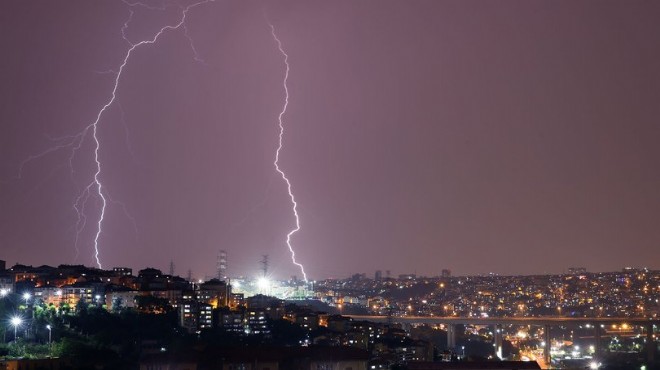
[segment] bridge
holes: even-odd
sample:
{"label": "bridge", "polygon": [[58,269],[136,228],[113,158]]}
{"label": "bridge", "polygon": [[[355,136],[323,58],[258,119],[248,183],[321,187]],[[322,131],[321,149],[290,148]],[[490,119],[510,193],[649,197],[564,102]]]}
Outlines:
{"label": "bridge", "polygon": [[660,327],[660,318],[644,318],[640,317],[628,318],[600,317],[564,317],[560,316],[542,317],[462,317],[450,316],[446,317],[436,316],[406,316],[402,317],[390,316],[358,315],[343,315],[354,320],[382,323],[397,323],[405,325],[418,324],[444,324],[447,328],[448,348],[453,350],[456,346],[456,333],[455,326],[459,324],[483,326],[495,326],[494,334],[494,340],[497,354],[501,354],[502,338],[501,325],[524,325],[543,326],[545,343],[544,350],[544,359],[546,363],[550,363],[550,328],[554,326],[575,326],[589,324],[594,327],[595,347],[596,355],[601,354],[601,345],[602,325],[624,324],[645,327],[647,357],[650,363],[654,360],[657,346],[654,339],[654,327]]}

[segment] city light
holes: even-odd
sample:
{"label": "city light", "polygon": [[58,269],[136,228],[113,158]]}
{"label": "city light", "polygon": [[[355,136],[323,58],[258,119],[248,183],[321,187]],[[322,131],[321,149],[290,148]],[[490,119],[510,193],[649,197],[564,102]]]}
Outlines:
{"label": "city light", "polygon": [[26,307],[28,304],[28,302],[31,297],[31,294],[27,292],[23,293],[22,297],[25,301]]}
{"label": "city light", "polygon": [[[491,277],[462,282],[460,291],[453,293],[456,297],[444,296],[441,304],[435,304],[438,284],[429,278],[413,280],[409,278],[391,281],[370,280],[363,277],[343,280],[332,279],[316,282],[315,291],[331,307],[341,314],[349,308],[365,308],[385,321],[385,314],[390,314],[392,321],[400,319],[417,320],[414,316],[438,318],[437,327],[451,332],[442,322],[442,314],[477,322],[490,313],[499,320],[510,323],[501,325],[492,330],[465,327],[466,333],[481,336],[492,344],[493,358],[502,356],[497,337],[511,341],[513,345],[519,347],[521,361],[535,361],[548,356],[553,359],[579,360],[585,369],[599,369],[607,367],[606,363],[599,362],[597,347],[593,342],[573,342],[573,336],[580,337],[581,333],[572,331],[577,328],[590,330],[596,327],[603,327],[612,337],[612,345],[619,350],[642,352],[648,328],[640,316],[621,318],[601,319],[594,325],[591,318],[536,318],[535,307],[531,300],[543,299],[546,313],[553,314],[556,306],[553,296],[548,293],[530,295],[530,301],[522,301],[523,290],[518,290],[511,298],[508,289],[498,290]],[[231,281],[232,294],[240,286],[246,288],[235,297],[227,297],[225,301],[230,310],[229,322],[240,322],[235,329],[246,335],[254,335],[264,328],[252,327],[246,332],[244,326],[246,318],[233,311],[233,306],[248,303],[251,296],[262,294],[274,297],[294,296],[301,288],[294,280],[295,293],[287,293],[291,287],[264,274],[258,274],[252,279],[237,278]],[[6,324],[9,339],[12,324],[17,341],[18,329],[25,330],[26,336],[19,339],[29,341],[38,336],[37,330],[52,345],[54,322],[35,327],[27,319],[28,315],[24,313],[23,317],[7,318]],[[43,297],[47,300],[64,292],[60,289],[47,286],[47,280],[37,282],[34,292],[18,293],[16,298],[22,304],[24,298],[31,306],[39,302],[38,298]],[[429,292],[416,297],[384,298],[393,292],[399,292],[400,287],[411,288],[428,285],[435,288]],[[203,296],[188,298],[199,302],[201,307],[220,305],[222,300],[205,291]],[[96,295],[95,285],[77,287],[101,307],[106,297],[103,293]],[[575,321],[576,326],[548,325],[543,328],[535,328],[535,321],[556,321],[558,325],[566,321]],[[196,312],[189,307],[179,311],[182,317],[202,317],[201,311]],[[184,327],[192,333],[198,333],[201,327],[193,322]],[[78,296],[78,289],[66,288],[67,298]],[[622,334],[633,334],[630,339],[634,342],[628,347],[623,341]],[[61,295],[51,304],[62,307],[66,303]],[[265,316],[259,312],[253,312],[252,320],[262,320]],[[518,317],[521,309],[533,314],[529,318]],[[455,355],[462,356],[462,347],[454,345]],[[217,294],[227,294],[228,280]],[[556,327],[555,337],[549,335],[549,327]],[[369,332],[369,338],[378,338],[378,332]],[[90,271],[78,275],[88,274],[86,279],[93,279]],[[305,328],[309,329],[312,321],[305,321]],[[557,340],[559,334],[571,340]],[[187,282],[179,287],[182,291],[188,287]],[[371,289],[376,294],[370,295],[364,289]],[[568,288],[571,280],[560,284]],[[287,317],[293,319],[295,314],[287,312]],[[359,320],[360,315],[351,315],[352,319]],[[107,295],[108,300],[114,302],[112,295]],[[613,274],[612,284],[617,284]],[[578,290],[576,294],[588,294]],[[484,289],[490,285],[490,292]],[[310,296],[302,293],[300,297]],[[64,277],[64,271],[58,274]]]}
{"label": "city light", "polygon": [[11,324],[14,328],[14,341],[16,341],[17,333],[17,327],[21,325],[23,321],[21,317],[15,316],[11,318],[10,322]]}
{"label": "city light", "polygon": [[257,285],[260,290],[264,291],[269,289],[271,285],[271,283],[269,279],[265,277],[264,277],[257,279]]}
{"label": "city light", "polygon": [[9,289],[3,288],[4,289],[0,289],[0,297],[4,297],[9,294]]}

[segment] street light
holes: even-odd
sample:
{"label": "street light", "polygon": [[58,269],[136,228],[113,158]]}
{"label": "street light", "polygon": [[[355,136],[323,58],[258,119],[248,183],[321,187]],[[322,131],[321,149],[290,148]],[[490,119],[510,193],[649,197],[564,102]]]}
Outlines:
{"label": "street light", "polygon": [[48,342],[50,347],[52,336],[52,328],[50,324],[49,324],[47,325],[46,326],[47,330],[48,328],[49,334],[49,339]]}
{"label": "street light", "polygon": [[31,298],[31,294],[29,292],[25,292],[22,296],[25,301],[26,307],[28,303],[28,300]]}
{"label": "street light", "polygon": [[16,341],[17,333],[17,327],[21,325],[23,320],[19,317],[17,316],[13,316],[10,321],[12,326],[14,327],[14,341]]}
{"label": "street light", "polygon": [[9,289],[3,288],[1,289],[0,290],[0,297],[4,297],[9,294]]}

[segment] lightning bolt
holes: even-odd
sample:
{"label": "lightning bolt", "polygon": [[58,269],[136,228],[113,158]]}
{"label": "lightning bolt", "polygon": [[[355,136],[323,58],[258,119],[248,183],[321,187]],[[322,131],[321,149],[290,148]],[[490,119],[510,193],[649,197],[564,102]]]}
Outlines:
{"label": "lightning bolt", "polygon": [[288,55],[284,50],[281,42],[276,34],[274,25],[268,21],[271,30],[271,34],[278,47],[279,51],[284,57],[285,71],[285,75],[283,81],[283,86],[285,93],[285,98],[283,106],[278,116],[279,134],[279,144],[275,154],[275,159],[273,163],[277,172],[281,175],[287,186],[287,190],[292,204],[292,210],[295,217],[295,228],[288,233],[286,239],[286,243],[291,254],[291,257],[293,264],[299,267],[303,275],[304,281],[307,282],[307,277],[303,265],[295,260],[295,252],[292,246],[291,241],[292,236],[300,230],[300,218],[297,209],[297,203],[294,195],[292,191],[292,186],[284,171],[279,166],[279,159],[280,153],[283,147],[283,140],[284,132],[283,117],[287,110],[289,101],[288,80],[290,68],[288,61]]}
{"label": "lightning bolt", "polygon": [[74,203],[73,207],[78,216],[75,226],[76,234],[75,238],[76,258],[79,252],[78,245],[80,234],[86,226],[88,217],[85,212],[86,203],[92,195],[99,198],[101,203],[99,215],[96,221],[96,230],[94,236],[94,257],[98,267],[102,268],[100,253],[99,242],[102,232],[109,198],[101,181],[102,165],[99,155],[101,146],[98,134],[98,128],[102,117],[116,100],[120,81],[124,70],[128,63],[133,52],[142,46],[155,44],[165,32],[184,29],[184,36],[188,39],[196,61],[203,61],[199,57],[190,37],[185,23],[189,10],[215,0],[205,0],[182,7],[181,16],[177,24],[164,26],[150,38],[136,43],[129,40],[126,33],[134,13],[132,7],[140,6],[152,10],[161,10],[163,9],[148,6],[140,2],[132,3],[124,1],[129,7],[129,14],[128,18],[121,27],[122,38],[127,42],[129,46],[119,67],[116,71],[109,71],[115,75],[113,87],[109,98],[98,112],[94,121],[86,126],[76,134],[55,139],[56,144],[52,147],[37,154],[30,156],[20,163],[17,178],[21,178],[24,166],[28,163],[54,152],[64,149],[70,149],[69,165],[73,174],[73,159],[87,137],[91,135],[94,147],[93,154],[95,165],[94,173],[90,181],[79,194]]}

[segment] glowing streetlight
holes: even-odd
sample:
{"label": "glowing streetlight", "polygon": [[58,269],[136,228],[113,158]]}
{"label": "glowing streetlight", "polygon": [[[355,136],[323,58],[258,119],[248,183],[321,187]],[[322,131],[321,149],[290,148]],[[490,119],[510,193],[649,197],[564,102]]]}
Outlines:
{"label": "glowing streetlight", "polygon": [[46,324],[46,329],[48,329],[49,333],[49,339],[48,342],[50,347],[52,336],[52,328],[50,324],[48,324],[47,326]]}
{"label": "glowing streetlight", "polygon": [[22,297],[25,301],[26,307],[28,303],[28,301],[31,297],[31,294],[28,292],[24,292],[26,293],[23,293]]}
{"label": "glowing streetlight", "polygon": [[16,341],[17,333],[17,327],[21,325],[23,321],[22,318],[18,317],[19,316],[15,316],[11,318],[10,322],[11,324],[14,328],[14,341]]}
{"label": "glowing streetlight", "polygon": [[0,290],[0,297],[4,297],[9,294],[9,289],[3,288],[1,289]]}

